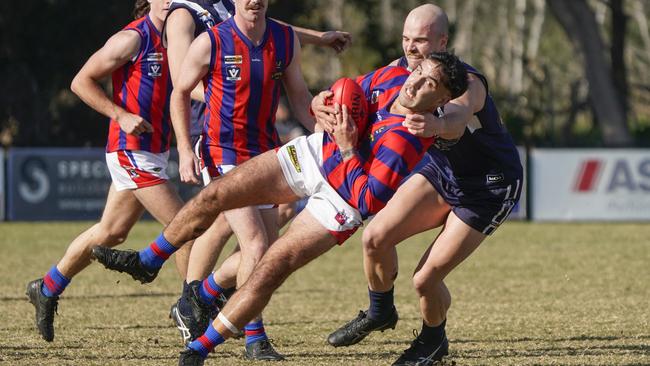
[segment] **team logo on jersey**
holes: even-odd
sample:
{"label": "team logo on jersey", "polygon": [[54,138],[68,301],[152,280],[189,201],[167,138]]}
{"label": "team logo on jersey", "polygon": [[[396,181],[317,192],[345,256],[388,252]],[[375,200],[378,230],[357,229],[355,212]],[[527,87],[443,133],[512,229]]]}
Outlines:
{"label": "team logo on jersey", "polygon": [[370,142],[374,142],[376,138],[375,134],[376,135],[380,135],[386,128],[386,126],[383,126],[373,132],[370,133],[369,138]]}
{"label": "team logo on jersey", "polygon": [[242,55],[227,55],[225,56],[224,57],[224,63],[227,65],[238,64],[242,64],[243,60],[243,59]]}
{"label": "team logo on jersey", "polygon": [[287,151],[289,155],[291,161],[296,171],[297,171],[299,174],[302,170],[298,159],[297,152],[294,145],[291,145],[287,146]]}
{"label": "team logo on jersey", "polygon": [[147,54],[145,60],[151,62],[159,62],[163,61],[163,53],[161,52],[153,52]]}
{"label": "team logo on jersey", "polygon": [[343,211],[338,211],[334,218],[340,225],[345,225],[348,219],[348,218],[347,214]]}
{"label": "team logo on jersey", "polygon": [[275,66],[275,71],[272,75],[272,79],[275,80],[282,78],[283,74],[283,61],[281,60],[277,60]]}
{"label": "team logo on jersey", "polygon": [[212,16],[207,10],[204,10],[200,12],[199,11],[198,15],[201,21],[209,28],[213,27],[215,24],[215,22]]}
{"label": "team logo on jersey", "polygon": [[239,67],[235,66],[230,66],[226,68],[226,80],[231,81],[237,81],[241,80],[241,70]]}
{"label": "team logo on jersey", "polygon": [[380,96],[381,92],[380,90],[373,90],[371,95],[370,102],[372,104],[374,104],[378,102],[379,94]]}
{"label": "team logo on jersey", "polygon": [[160,77],[162,74],[162,65],[159,63],[150,63],[148,66],[148,71],[147,75],[151,77]]}

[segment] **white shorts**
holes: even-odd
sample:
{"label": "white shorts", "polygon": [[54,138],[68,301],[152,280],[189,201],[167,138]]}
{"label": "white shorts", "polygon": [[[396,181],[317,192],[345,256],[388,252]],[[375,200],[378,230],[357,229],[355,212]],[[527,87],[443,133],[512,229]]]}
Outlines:
{"label": "white shorts", "polygon": [[310,197],[305,207],[337,240],[341,244],[362,225],[362,218],[358,210],[348,204],[325,179],[321,169],[322,163],[322,143],[323,137],[322,133],[316,133],[309,136],[301,136],[289,142],[278,149],[277,154],[285,179],[294,192],[301,197]]}
{"label": "white shorts", "polygon": [[106,153],[106,160],[111,177],[117,191],[129,189],[135,189],[153,186],[167,182],[169,178],[166,172],[168,161],[169,151],[156,154],[144,151],[136,150],[119,150],[114,152]]}

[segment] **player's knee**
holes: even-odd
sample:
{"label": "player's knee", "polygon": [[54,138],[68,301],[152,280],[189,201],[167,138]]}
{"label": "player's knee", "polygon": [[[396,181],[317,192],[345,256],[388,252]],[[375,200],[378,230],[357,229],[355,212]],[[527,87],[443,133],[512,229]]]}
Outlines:
{"label": "player's knee", "polygon": [[116,226],[111,227],[105,227],[101,229],[101,235],[100,244],[104,246],[115,246],[123,243],[126,239],[129,233],[129,230]]}
{"label": "player's knee", "polygon": [[362,235],[362,242],[365,250],[367,254],[372,256],[380,253],[390,249],[391,245],[386,239],[386,232],[381,228],[373,225],[369,225],[364,231]]}
{"label": "player's knee", "polygon": [[422,272],[418,272],[414,274],[412,281],[417,294],[420,296],[426,296],[431,294],[435,292],[435,289],[439,284],[441,280],[436,277],[438,276],[431,276],[430,272],[426,274]]}

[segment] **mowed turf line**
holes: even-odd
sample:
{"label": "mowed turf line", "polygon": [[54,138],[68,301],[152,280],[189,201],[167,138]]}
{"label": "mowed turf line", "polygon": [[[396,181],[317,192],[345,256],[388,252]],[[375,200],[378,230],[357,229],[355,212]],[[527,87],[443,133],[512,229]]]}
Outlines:
{"label": "mowed turf line", "polygon": [[[508,222],[485,242],[472,257],[451,274],[447,280],[453,299],[447,327],[451,345],[451,359],[458,365],[650,365],[650,224],[541,224]],[[180,284],[172,263],[167,264],[155,283],[143,286],[121,274],[111,273],[94,264],[73,281],[62,297],[55,323],[56,338],[53,343],[42,342],[33,324],[33,309],[24,296],[26,282],[42,275],[62,254],[71,239],[89,223],[0,223],[0,363],[11,365],[174,365],[181,349],[178,334],[168,318],[168,310],[178,295]],[[409,277],[419,257],[435,233],[428,233],[402,244],[399,249],[401,270],[396,287],[396,304],[401,317],[396,330],[371,335],[360,345],[335,350],[324,341],[331,331],[356,315],[358,310],[367,306],[367,291],[363,276],[359,233],[343,246],[334,249],[291,277],[273,298],[265,314],[267,332],[274,340],[277,349],[287,356],[286,365],[390,365],[410,343],[413,329],[420,329],[417,302]],[[205,365],[249,365],[241,357],[244,340],[232,340],[221,346]],[[136,225],[125,247],[139,248],[153,239],[161,227],[155,223],[146,222]]]}

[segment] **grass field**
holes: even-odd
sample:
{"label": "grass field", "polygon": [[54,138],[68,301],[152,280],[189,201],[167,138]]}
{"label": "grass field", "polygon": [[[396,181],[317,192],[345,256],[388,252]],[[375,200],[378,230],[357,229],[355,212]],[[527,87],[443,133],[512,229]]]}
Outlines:
{"label": "grass field", "polygon": [[[501,228],[471,257],[447,278],[454,299],[447,325],[452,360],[458,365],[650,365],[650,224],[536,224],[510,222]],[[56,340],[52,343],[41,341],[33,323],[33,309],[23,294],[28,281],[41,276],[63,253],[70,240],[89,223],[0,223],[0,363],[10,365],[175,365],[181,341],[167,316],[169,307],[178,295],[180,284],[173,265],[167,265],[155,283],[141,286],[123,275],[109,272],[94,264],[74,279],[59,303],[59,315],[55,319]],[[410,280],[410,273],[433,234],[416,237],[399,248],[401,272],[396,285],[396,302],[401,318],[396,330],[372,335],[359,345],[335,350],[324,341],[330,332],[367,306],[367,293],[361,265],[361,250],[358,234],[344,246],[334,249],[294,275],[278,291],[266,311],[266,328],[278,350],[287,355],[287,361],[279,365],[390,365],[409,344],[413,330],[421,328],[416,299]],[[206,365],[244,365],[242,358],[243,340],[232,340],[223,345],[207,360]],[[138,248],[154,237],[161,228],[155,223],[141,223],[134,229],[126,247]]]}

